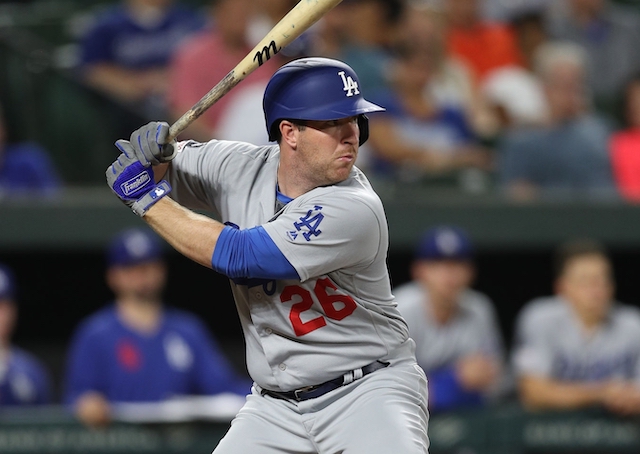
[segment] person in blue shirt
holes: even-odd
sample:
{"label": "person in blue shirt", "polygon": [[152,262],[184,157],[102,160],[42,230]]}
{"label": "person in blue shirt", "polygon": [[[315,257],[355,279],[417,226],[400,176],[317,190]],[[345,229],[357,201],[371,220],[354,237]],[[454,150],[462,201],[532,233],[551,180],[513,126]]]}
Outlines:
{"label": "person in blue shirt", "polygon": [[89,85],[127,104],[138,107],[142,112],[154,117],[160,114],[164,117],[166,113],[164,102],[165,92],[168,86],[168,65],[176,48],[190,35],[204,28],[206,21],[205,17],[173,0],[123,0],[120,4],[114,6],[96,18],[95,22],[80,39],[80,68],[82,75]]}
{"label": "person in blue shirt", "polygon": [[7,136],[2,108],[0,105],[0,198],[24,195],[53,196],[57,194],[61,187],[61,180],[47,152],[38,144],[31,142],[25,142],[10,144],[5,141]]}
{"label": "person in blue shirt", "polygon": [[70,406],[81,421],[90,426],[109,424],[112,402],[158,402],[172,397],[197,394],[210,395],[228,392],[245,395],[250,389],[250,381],[236,374],[203,324],[194,314],[163,306],[161,296],[166,281],[166,271],[159,238],[146,229],[129,229],[116,235],[109,246],[107,255],[108,267],[106,277],[109,286],[115,294],[115,302],[85,319],[76,330],[69,348],[65,388],[65,403]]}
{"label": "person in blue shirt", "polygon": [[13,332],[17,319],[16,286],[13,272],[6,266],[0,263],[0,408],[7,406],[47,404],[51,402],[51,384],[49,374],[45,367],[32,355],[12,345],[11,340]]}
{"label": "person in blue shirt", "polygon": [[372,98],[377,104],[385,106],[386,111],[371,118],[370,133],[372,158],[371,169],[380,176],[407,182],[414,182],[429,177],[446,175],[472,167],[488,169],[491,159],[490,153],[479,145],[477,138],[462,107],[438,102],[428,91],[429,84],[435,79],[433,53],[425,48],[407,44],[398,46],[389,89],[378,91]]}
{"label": "person in blue shirt", "polygon": [[593,110],[591,97],[586,83],[590,68],[585,50],[576,44],[564,42],[551,42],[543,45],[536,51],[536,71],[543,85],[548,111],[544,124],[536,128],[516,129],[505,135],[498,147],[498,160],[497,167],[499,184],[506,195],[518,201],[528,201],[542,198],[555,199],[589,198],[615,200],[618,196],[614,181],[609,152],[609,142],[611,134],[611,124]]}

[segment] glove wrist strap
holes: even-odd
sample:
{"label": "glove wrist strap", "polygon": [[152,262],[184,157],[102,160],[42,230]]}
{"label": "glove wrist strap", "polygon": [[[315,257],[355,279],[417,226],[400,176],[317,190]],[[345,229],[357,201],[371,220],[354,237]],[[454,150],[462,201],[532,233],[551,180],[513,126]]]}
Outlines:
{"label": "glove wrist strap", "polygon": [[151,206],[163,197],[169,194],[172,190],[172,188],[166,180],[161,180],[154,188],[139,199],[130,207],[136,215],[143,217]]}

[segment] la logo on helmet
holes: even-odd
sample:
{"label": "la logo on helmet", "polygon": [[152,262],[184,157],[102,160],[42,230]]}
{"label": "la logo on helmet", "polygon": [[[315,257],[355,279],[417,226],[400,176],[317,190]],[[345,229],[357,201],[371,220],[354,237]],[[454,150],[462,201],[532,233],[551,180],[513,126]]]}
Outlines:
{"label": "la logo on helmet", "polygon": [[342,79],[344,85],[343,89],[346,93],[346,96],[349,97],[360,94],[358,87],[358,83],[354,81],[351,76],[346,76],[345,71],[341,71],[337,73]]}

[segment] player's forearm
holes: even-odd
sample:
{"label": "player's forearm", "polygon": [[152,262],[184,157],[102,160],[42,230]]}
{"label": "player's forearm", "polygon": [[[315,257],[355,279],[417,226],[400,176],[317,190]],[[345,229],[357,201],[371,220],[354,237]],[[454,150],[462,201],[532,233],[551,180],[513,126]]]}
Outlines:
{"label": "player's forearm", "polygon": [[143,219],[160,235],[179,252],[194,261],[209,268],[213,267],[211,261],[219,235],[225,226],[221,223],[202,215],[193,212],[181,206],[166,196],[150,208]]}
{"label": "player's forearm", "polygon": [[521,399],[524,405],[532,409],[574,409],[597,404],[602,401],[602,394],[603,390],[601,384],[586,384],[575,382],[562,382],[545,378],[528,376],[520,379],[519,386]]}

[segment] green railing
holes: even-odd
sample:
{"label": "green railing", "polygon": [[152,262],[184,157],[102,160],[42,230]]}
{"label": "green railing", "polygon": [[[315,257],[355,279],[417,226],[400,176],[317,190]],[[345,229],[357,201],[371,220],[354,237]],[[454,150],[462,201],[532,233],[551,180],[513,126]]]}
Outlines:
{"label": "green railing", "polygon": [[[432,415],[429,424],[429,434],[431,442],[430,454],[527,454],[532,453],[613,454],[640,453],[640,420],[614,417],[602,411],[538,413],[529,413],[514,405],[492,409]],[[143,453],[154,454],[191,454],[211,452],[228,428],[227,420],[143,424],[117,423],[105,430],[88,430],[79,424],[60,407],[48,407],[38,410],[0,410],[0,451],[4,454],[80,453],[125,454]]]}

